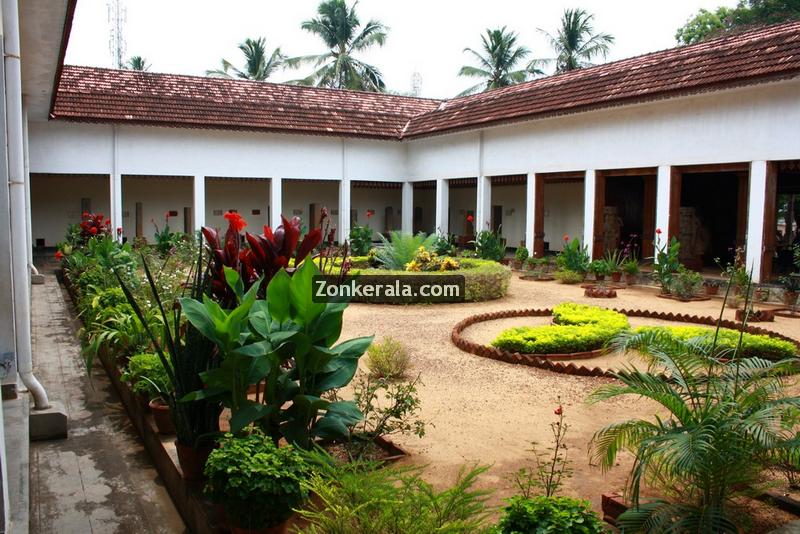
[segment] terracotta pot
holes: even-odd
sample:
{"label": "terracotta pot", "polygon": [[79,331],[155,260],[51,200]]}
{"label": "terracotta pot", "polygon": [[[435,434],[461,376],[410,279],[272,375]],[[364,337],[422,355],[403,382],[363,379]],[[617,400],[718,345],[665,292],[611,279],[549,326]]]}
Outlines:
{"label": "terracotta pot", "polygon": [[175,429],[170,416],[170,407],[160,398],[150,400],[149,407],[154,418],[158,433],[166,435],[175,434]]}
{"label": "terracotta pot", "polygon": [[627,285],[635,285],[637,280],[637,275],[633,274],[626,273],[625,276],[625,280]]}
{"label": "terracotta pot", "polygon": [[603,281],[605,279],[605,275],[597,274],[595,274],[595,280],[599,281]]}
{"label": "terracotta pot", "polygon": [[612,281],[617,283],[621,281],[622,277],[622,272],[613,272],[611,275]]}
{"label": "terracotta pot", "polygon": [[288,532],[289,521],[288,521],[276,526],[263,529],[254,529],[239,527],[231,525],[231,534],[287,534]]}
{"label": "terracotta pot", "polygon": [[710,296],[717,295],[719,290],[719,286],[715,285],[704,285],[705,289],[706,295]]}
{"label": "terracotta pot", "polygon": [[150,409],[149,405],[150,401],[149,395],[142,393],[136,393],[136,399],[143,413],[148,413]]}
{"label": "terracotta pot", "polygon": [[793,291],[784,291],[783,298],[784,304],[787,306],[793,306],[796,304],[798,297],[798,293]]}
{"label": "terracotta pot", "polygon": [[213,449],[213,447],[209,445],[202,446],[198,448],[194,448],[183,445],[176,441],[175,443],[179,461],[184,480],[193,481],[204,480],[203,470],[208,457]]}

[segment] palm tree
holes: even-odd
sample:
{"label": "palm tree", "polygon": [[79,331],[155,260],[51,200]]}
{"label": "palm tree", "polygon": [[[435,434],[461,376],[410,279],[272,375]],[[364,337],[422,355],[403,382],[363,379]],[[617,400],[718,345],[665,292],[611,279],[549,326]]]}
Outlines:
{"label": "palm tree", "polygon": [[245,65],[243,71],[235,68],[232,63],[223,58],[221,62],[221,69],[206,70],[206,76],[225,77],[229,78],[234,77],[244,79],[259,81],[267,80],[277,70],[285,66],[287,58],[281,51],[280,47],[276,48],[269,56],[266,50],[266,41],[264,37],[256,39],[248,38],[238,46],[245,58]]}
{"label": "palm tree", "polygon": [[294,58],[290,60],[290,66],[297,66],[304,63],[314,64],[315,71],[307,77],[292,83],[342,89],[351,89],[381,92],[385,91],[385,85],[380,72],[377,68],[354,57],[355,53],[362,52],[375,45],[381,46],[385,43],[388,28],[378,21],[371,20],[362,26],[355,11],[357,1],[349,8],[344,0],[325,0],[317,6],[318,17],[302,23],[301,28],[321,38],[329,50],[323,54]]}
{"label": "palm tree", "polygon": [[555,37],[544,30],[538,30],[546,35],[556,53],[556,73],[561,73],[586,67],[592,65],[591,61],[598,56],[606,57],[609,51],[609,45],[614,43],[614,38],[611,34],[599,33],[595,34],[592,23],[594,16],[581,9],[566,9],[562,17],[560,29]]}
{"label": "palm tree", "polygon": [[131,57],[126,64],[126,68],[132,70],[141,71],[145,71],[149,70],[150,66],[144,57],[136,55]]}
{"label": "palm tree", "polygon": [[523,69],[515,70],[519,63],[530,54],[530,50],[523,46],[517,46],[517,34],[504,28],[492,30],[487,29],[486,34],[481,37],[483,54],[471,48],[465,48],[463,52],[468,52],[476,58],[479,66],[463,66],[459,72],[460,76],[482,78],[484,81],[464,91],[459,96],[471,94],[481,90],[486,90],[504,87],[525,81],[533,75],[543,74],[536,66],[536,60],[530,63]]}
{"label": "palm tree", "polygon": [[[635,419],[607,426],[596,433],[591,441],[592,459],[605,470],[614,466],[619,452],[626,449],[636,456],[628,481],[628,491],[634,507],[620,517],[622,527],[629,532],[737,532],[738,517],[731,513],[731,502],[743,488],[750,488],[757,480],[764,463],[772,459],[798,458],[798,440],[791,428],[791,419],[800,405],[800,398],[787,396],[783,391],[785,377],[796,372],[794,361],[775,362],[755,357],[739,358],[739,349],[719,349],[716,334],[685,340],[658,329],[646,329],[640,332],[625,333],[611,343],[614,350],[637,352],[650,361],[650,367],[645,371],[630,367],[614,375],[621,383],[602,386],[589,399],[596,402],[622,396],[650,399],[669,415],[647,419]],[[643,483],[655,485],[668,499],[639,503],[639,492]]]}

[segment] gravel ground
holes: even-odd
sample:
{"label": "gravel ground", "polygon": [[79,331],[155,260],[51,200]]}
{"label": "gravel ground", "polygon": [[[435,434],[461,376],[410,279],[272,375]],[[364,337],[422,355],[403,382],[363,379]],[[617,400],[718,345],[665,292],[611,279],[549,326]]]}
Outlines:
{"label": "gravel ground", "polygon": [[[586,404],[586,396],[609,379],[567,376],[533,368],[502,363],[462,352],[450,342],[452,326],[467,316],[496,310],[548,307],[567,301],[613,307],[718,316],[721,306],[721,299],[687,303],[657,298],[657,289],[640,287],[620,290],[616,299],[588,299],[583,296],[583,289],[551,282],[520,281],[515,273],[507,297],[492,302],[409,306],[352,304],[345,313],[343,338],[374,334],[379,338],[391,336],[405,343],[412,353],[414,364],[413,373],[420,373],[424,384],[420,389],[422,416],[429,424],[425,438],[399,437],[394,439],[411,453],[408,462],[426,466],[426,479],[438,487],[450,483],[464,464],[488,464],[492,466],[480,484],[495,491],[491,503],[498,504],[516,492],[508,476],[531,461],[531,442],[539,442],[542,450],[551,443],[550,424],[555,418],[553,411],[561,399],[569,426],[566,444],[575,474],[565,485],[562,493],[588,499],[599,512],[601,493],[622,489],[632,459],[627,455],[621,458],[620,464],[606,473],[590,465],[587,450],[592,434],[609,423],[636,417],[649,417],[658,410],[654,404],[634,398],[622,398],[593,405]],[[464,333],[487,342],[506,327],[536,323],[536,318],[503,320],[473,326]],[[775,323],[764,323],[765,327],[788,336],[800,339],[800,320],[777,318]],[[589,360],[592,365],[619,363],[619,357],[608,356],[605,361]],[[725,317],[733,319],[733,311],[725,309]],[[631,322],[637,326],[646,322],[636,318]]]}

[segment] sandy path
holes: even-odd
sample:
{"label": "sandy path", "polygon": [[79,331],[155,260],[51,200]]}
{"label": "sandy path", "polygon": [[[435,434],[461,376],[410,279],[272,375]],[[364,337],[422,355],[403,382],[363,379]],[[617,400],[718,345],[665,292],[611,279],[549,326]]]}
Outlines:
{"label": "sandy path", "polygon": [[[454,324],[468,315],[498,310],[549,307],[564,301],[580,302],[610,307],[625,307],[717,316],[722,300],[684,303],[658,298],[655,289],[641,288],[620,290],[618,299],[586,299],[580,287],[549,283],[519,281],[515,274],[507,298],[486,303],[402,306],[355,304],[346,310],[343,338],[373,334],[378,338],[391,336],[404,342],[411,351],[415,362],[414,371],[421,373],[424,384],[420,389],[423,418],[430,423],[425,438],[406,437],[396,439],[413,454],[409,461],[426,466],[427,479],[438,486],[452,481],[463,464],[492,464],[492,468],[483,479],[483,485],[495,489],[494,504],[501,504],[503,499],[515,493],[507,476],[530,461],[530,443],[537,440],[545,448],[550,442],[549,423],[554,420],[553,411],[561,397],[570,427],[567,441],[575,476],[565,484],[564,493],[589,499],[599,511],[601,493],[623,488],[631,458],[624,458],[619,466],[606,473],[589,465],[587,450],[593,432],[609,423],[635,417],[648,417],[656,411],[655,405],[629,397],[589,406],[585,401],[589,393],[610,380],[556,374],[533,368],[502,363],[464,353],[450,343],[450,333]],[[531,324],[536,319],[507,319],[490,324],[472,326],[468,334],[489,341],[504,328],[521,324]],[[800,320],[777,318],[775,323],[765,323],[767,328],[800,339]],[[725,310],[725,317],[733,319],[733,310]],[[641,320],[631,320],[637,327]]]}

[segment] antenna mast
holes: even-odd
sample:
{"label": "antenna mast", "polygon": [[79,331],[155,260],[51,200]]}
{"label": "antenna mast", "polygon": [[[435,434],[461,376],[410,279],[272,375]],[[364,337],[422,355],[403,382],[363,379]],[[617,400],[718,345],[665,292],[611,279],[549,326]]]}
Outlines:
{"label": "antenna mast", "polygon": [[112,58],[113,67],[121,70],[124,66],[124,61],[126,50],[126,44],[124,35],[124,31],[127,15],[127,10],[124,4],[124,0],[107,0],[108,16],[108,20],[110,28],[109,43],[109,48]]}

